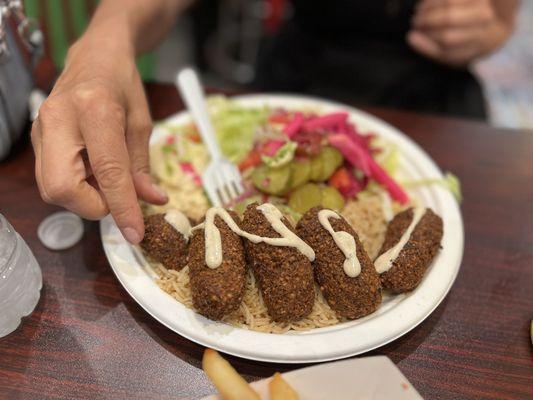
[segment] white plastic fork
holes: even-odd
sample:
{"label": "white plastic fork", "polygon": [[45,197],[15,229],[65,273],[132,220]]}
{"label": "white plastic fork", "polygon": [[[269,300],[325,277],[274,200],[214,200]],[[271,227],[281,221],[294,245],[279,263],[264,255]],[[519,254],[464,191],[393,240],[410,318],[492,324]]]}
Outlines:
{"label": "white plastic fork", "polygon": [[238,197],[244,190],[242,184],[242,179],[238,168],[222,155],[208,114],[203,91],[198,77],[195,71],[190,68],[186,68],[179,72],[176,78],[176,84],[187,107],[197,125],[198,130],[211,158],[210,162],[202,175],[202,183],[213,206],[226,206]]}

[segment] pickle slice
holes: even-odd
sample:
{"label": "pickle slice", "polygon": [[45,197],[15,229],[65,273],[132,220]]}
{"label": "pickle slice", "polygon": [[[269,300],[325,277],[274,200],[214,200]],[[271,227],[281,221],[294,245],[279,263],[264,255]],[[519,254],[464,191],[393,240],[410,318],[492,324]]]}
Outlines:
{"label": "pickle slice", "polygon": [[291,169],[291,177],[290,188],[294,189],[308,182],[310,178],[311,170],[311,162],[307,159],[305,159],[300,161],[294,160],[290,163]]}
{"label": "pickle slice", "polygon": [[339,191],[335,188],[330,186],[325,186],[327,187],[322,188],[321,193],[322,197],[321,198],[321,203],[323,207],[331,209],[339,212],[342,211],[345,205],[345,200]]}
{"label": "pickle slice", "polygon": [[308,210],[312,208],[321,204],[322,196],[322,191],[320,187],[316,184],[311,183],[307,183],[297,189],[291,193],[288,204],[290,208],[298,213],[303,214]]}
{"label": "pickle slice", "polygon": [[322,175],[323,165],[323,161],[319,154],[316,156],[312,158],[311,157],[310,166],[310,180],[317,182],[319,182]]}
{"label": "pickle slice", "polygon": [[289,189],[291,170],[288,164],[275,168],[270,168],[263,164],[254,169],[252,176],[252,182],[256,188],[265,193],[276,195],[282,195]]}
{"label": "pickle slice", "polygon": [[319,155],[322,162],[322,169],[321,173],[318,177],[317,181],[326,181],[344,161],[342,154],[336,149],[330,146],[326,146]]}

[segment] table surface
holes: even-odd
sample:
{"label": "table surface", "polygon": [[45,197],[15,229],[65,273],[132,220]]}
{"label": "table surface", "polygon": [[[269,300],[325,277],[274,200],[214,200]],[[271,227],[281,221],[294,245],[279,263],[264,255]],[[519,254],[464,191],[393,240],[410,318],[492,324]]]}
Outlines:
{"label": "table surface", "polygon": [[[463,185],[464,201],[461,208],[464,216],[466,239],[464,259],[457,279],[446,299],[423,323],[401,338],[368,354],[389,356],[426,399],[504,399],[533,398],[533,349],[529,337],[529,326],[533,309],[533,133],[498,129],[476,122],[379,109],[368,109],[372,113],[396,126],[421,145],[442,168],[458,175]],[[17,331],[0,340],[0,399],[78,398],[83,399],[162,399],[197,398],[214,391],[201,369],[202,347],[183,338],[158,323],[130,298],[113,274],[102,249],[97,222],[86,222],[84,239],[73,248],[59,252],[48,251],[38,240],[35,230],[42,219],[58,209],[40,201],[33,173],[34,158],[29,143],[25,139],[7,161],[0,163],[0,210],[29,244],[42,268],[44,283],[40,301],[34,313],[25,319]],[[154,118],[161,119],[181,109],[182,105],[175,90],[170,86],[150,84],[148,94]],[[269,376],[275,371],[284,371],[300,367],[296,365],[277,365],[228,357],[233,365],[250,381]]]}

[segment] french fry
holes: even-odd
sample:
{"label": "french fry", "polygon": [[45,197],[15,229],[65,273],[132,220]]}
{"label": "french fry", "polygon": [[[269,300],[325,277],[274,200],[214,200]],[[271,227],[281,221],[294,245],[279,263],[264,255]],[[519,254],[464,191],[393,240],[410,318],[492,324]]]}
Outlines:
{"label": "french fry", "polygon": [[270,400],[299,400],[299,396],[289,384],[285,381],[280,373],[276,372],[270,382],[269,381]]}
{"label": "french fry", "polygon": [[213,383],[224,400],[260,400],[259,396],[225,359],[220,356],[218,352],[212,349],[206,349],[203,356],[202,365],[204,371]]}

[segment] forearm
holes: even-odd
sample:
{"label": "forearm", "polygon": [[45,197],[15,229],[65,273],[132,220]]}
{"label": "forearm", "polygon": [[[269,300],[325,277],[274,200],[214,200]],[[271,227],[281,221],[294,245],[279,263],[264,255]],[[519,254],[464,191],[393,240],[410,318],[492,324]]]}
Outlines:
{"label": "forearm", "polygon": [[137,55],[149,50],[159,43],[161,39],[171,27],[177,17],[193,0],[103,0],[96,11],[84,36],[105,44],[114,41],[119,41],[130,46],[132,51]]}

